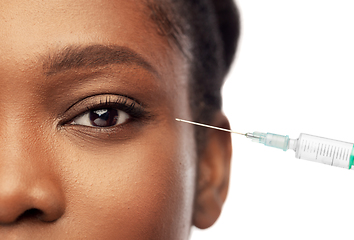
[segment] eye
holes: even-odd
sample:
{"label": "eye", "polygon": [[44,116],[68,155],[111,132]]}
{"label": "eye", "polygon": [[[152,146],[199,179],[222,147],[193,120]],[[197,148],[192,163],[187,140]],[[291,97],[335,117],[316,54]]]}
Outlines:
{"label": "eye", "polygon": [[74,124],[93,127],[110,127],[122,124],[126,122],[130,117],[127,113],[121,110],[116,109],[112,108],[101,108],[103,109],[89,110],[87,111],[72,120],[71,124]]}

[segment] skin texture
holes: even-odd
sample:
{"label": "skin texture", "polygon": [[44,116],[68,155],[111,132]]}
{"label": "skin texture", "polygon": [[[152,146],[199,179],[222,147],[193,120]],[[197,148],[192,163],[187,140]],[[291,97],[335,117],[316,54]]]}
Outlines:
{"label": "skin texture", "polygon": [[[192,125],[177,123],[175,117],[190,119],[191,115],[188,100],[188,67],[182,53],[170,46],[166,37],[159,35],[155,24],[150,19],[149,9],[141,1],[111,0],[92,1],[88,0],[23,1],[5,0],[0,3],[0,217],[0,239],[188,239],[191,225],[207,229],[218,217],[227,192],[231,151],[230,136],[226,133],[209,131],[206,149],[201,156],[196,156],[196,145]],[[123,124],[105,128],[75,124],[76,119],[91,108],[100,109],[120,101],[119,110],[123,104],[135,103],[135,110]],[[216,113],[214,124],[223,127],[228,127],[227,119],[220,113]]]}

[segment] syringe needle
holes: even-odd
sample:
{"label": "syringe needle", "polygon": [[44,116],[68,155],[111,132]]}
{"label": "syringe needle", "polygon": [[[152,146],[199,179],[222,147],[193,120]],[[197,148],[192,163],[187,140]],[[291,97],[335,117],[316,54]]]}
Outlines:
{"label": "syringe needle", "polygon": [[237,134],[242,135],[247,135],[242,133],[241,133],[230,130],[229,129],[221,128],[213,126],[200,123],[196,122],[188,121],[189,120],[184,120],[176,118],[175,120],[178,121],[187,123],[200,126],[214,129],[228,132]]}

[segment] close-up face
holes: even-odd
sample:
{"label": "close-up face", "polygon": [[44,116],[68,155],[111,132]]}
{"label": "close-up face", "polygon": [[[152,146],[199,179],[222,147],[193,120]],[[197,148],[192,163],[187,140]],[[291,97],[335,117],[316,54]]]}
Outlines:
{"label": "close-up face", "polygon": [[[28,0],[3,0],[0,4],[0,155],[0,239],[187,239],[192,225],[204,228],[210,226],[221,212],[217,210],[212,212],[209,220],[201,206],[200,214],[196,214],[196,193],[202,180],[198,179],[198,157],[193,126],[174,121],[178,118],[192,119],[188,93],[188,67],[184,55],[164,36],[160,34],[145,1],[107,0],[50,0],[46,1]],[[208,192],[200,201],[211,205]],[[227,190],[220,188],[221,202],[225,199]]]}

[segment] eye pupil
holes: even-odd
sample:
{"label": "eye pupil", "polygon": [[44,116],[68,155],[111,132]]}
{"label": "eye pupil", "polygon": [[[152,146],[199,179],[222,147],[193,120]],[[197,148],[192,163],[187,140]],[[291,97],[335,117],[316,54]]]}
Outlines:
{"label": "eye pupil", "polygon": [[89,115],[91,124],[94,126],[103,127],[108,127],[116,125],[118,118],[118,110],[116,109],[100,109],[98,110],[91,110]]}

